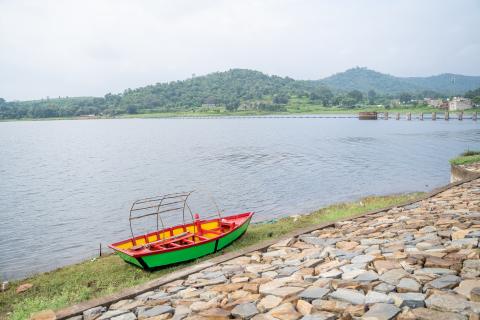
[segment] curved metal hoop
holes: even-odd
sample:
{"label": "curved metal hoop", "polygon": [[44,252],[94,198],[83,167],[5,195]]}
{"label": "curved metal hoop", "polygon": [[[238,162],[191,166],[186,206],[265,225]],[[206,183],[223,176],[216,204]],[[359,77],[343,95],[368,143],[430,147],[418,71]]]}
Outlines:
{"label": "curved metal hoop", "polygon": [[[164,230],[165,229],[165,225],[161,215],[168,213],[182,212],[182,220],[184,225],[186,224],[185,215],[185,210],[187,207],[190,216],[192,224],[194,220],[193,214],[188,205],[187,201],[189,197],[194,191],[190,191],[188,192],[182,192],[163,195],[141,199],[134,201],[131,207],[129,217],[130,229],[132,237],[132,241],[133,245],[136,245],[136,238],[133,231],[132,220],[135,220],[156,215],[156,230],[157,240],[160,240],[160,224]],[[164,233],[162,233],[162,237],[164,237]]]}

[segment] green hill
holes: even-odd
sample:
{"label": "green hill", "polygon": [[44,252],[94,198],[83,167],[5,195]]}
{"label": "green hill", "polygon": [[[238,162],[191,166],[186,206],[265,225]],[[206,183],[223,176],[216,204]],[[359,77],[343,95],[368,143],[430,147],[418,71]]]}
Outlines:
{"label": "green hill", "polygon": [[378,93],[394,95],[404,92],[415,93],[419,93],[423,91],[434,91],[444,96],[455,95],[462,95],[467,91],[480,87],[480,76],[468,76],[453,74],[444,74],[426,77],[398,77],[378,72],[365,68],[359,68],[357,67],[331,76],[317,81],[335,90],[344,91],[359,90],[363,92],[374,90]]}
{"label": "green hill", "polygon": [[265,74],[261,72],[247,69],[233,69],[223,72],[217,72],[180,81],[156,84],[135,89],[126,89],[123,93],[115,94],[108,93],[103,97],[87,97],[48,99],[29,101],[6,101],[0,98],[0,119],[68,117],[87,115],[107,115],[170,112],[212,112],[244,110],[253,111],[280,111],[295,110],[308,112],[312,106],[329,107],[333,105],[349,108],[367,103],[388,105],[391,97],[412,97],[401,101],[408,101],[412,98],[423,98],[424,96],[462,94],[466,91],[480,87],[480,77],[445,74],[429,77],[417,77],[403,78],[384,74],[364,68],[354,68],[320,80],[295,80],[291,78]]}

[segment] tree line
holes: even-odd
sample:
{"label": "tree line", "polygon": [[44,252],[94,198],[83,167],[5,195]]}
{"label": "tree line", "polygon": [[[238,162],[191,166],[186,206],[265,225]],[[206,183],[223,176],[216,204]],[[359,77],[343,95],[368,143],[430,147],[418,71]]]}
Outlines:
{"label": "tree line", "polygon": [[[288,77],[270,76],[257,71],[238,69],[234,69],[224,72],[219,72],[199,77],[193,77],[187,80],[156,84],[136,89],[126,89],[123,93],[117,94],[108,93],[103,97],[68,97],[52,99],[48,98],[34,101],[6,101],[0,97],[0,119],[70,117],[90,115],[98,115],[113,116],[123,114],[162,112],[200,111],[215,108],[223,108],[232,112],[239,110],[256,110],[273,112],[285,110],[291,99],[298,98],[308,103],[328,107],[336,106],[346,108],[353,108],[360,105],[389,104],[392,99],[398,99],[405,103],[426,97],[442,97],[439,93],[431,91],[416,93],[405,92],[400,94],[379,94],[373,89],[366,92],[355,90],[345,92],[332,90],[320,82],[316,81],[295,80]],[[476,90],[472,94],[479,94]]]}

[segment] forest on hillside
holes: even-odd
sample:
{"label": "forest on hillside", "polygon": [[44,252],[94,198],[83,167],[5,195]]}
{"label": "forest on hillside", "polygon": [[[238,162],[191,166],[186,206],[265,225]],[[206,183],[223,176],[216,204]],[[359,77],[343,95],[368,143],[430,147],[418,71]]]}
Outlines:
{"label": "forest on hillside", "polygon": [[[234,69],[224,72],[218,72],[185,80],[166,83],[159,83],[135,89],[126,89],[123,93],[115,94],[109,93],[102,97],[61,97],[53,99],[49,98],[31,101],[6,101],[0,97],[0,119],[68,117],[92,115],[114,116],[124,114],[174,112],[202,112],[216,110],[234,112],[238,110],[270,112],[284,112],[291,99],[300,99],[308,104],[326,107],[354,108],[359,106],[381,104],[388,107],[392,99],[397,99],[403,103],[408,103],[426,98],[449,97],[445,92],[432,90],[426,85],[409,85],[398,78],[363,68],[355,68],[322,80],[315,81],[295,80],[291,78],[267,75],[258,71],[242,69]],[[480,94],[477,89],[469,91],[465,94],[480,102]],[[476,84],[476,76],[472,81],[465,88],[471,87]],[[434,87],[441,88],[437,82]]]}

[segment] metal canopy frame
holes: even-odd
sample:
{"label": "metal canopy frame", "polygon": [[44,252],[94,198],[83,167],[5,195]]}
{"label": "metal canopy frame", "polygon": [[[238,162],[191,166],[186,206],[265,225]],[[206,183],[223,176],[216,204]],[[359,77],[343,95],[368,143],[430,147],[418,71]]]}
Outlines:
{"label": "metal canopy frame", "polygon": [[[168,213],[173,214],[181,212],[183,225],[186,225],[186,214],[194,228],[196,229],[195,219],[187,200],[195,190],[185,192],[180,192],[145,198],[134,201],[131,207],[129,217],[130,228],[131,232],[133,245],[136,245],[136,238],[133,231],[132,221],[135,220],[145,218],[151,216],[156,216],[156,232],[157,240],[164,240],[165,238],[164,232],[162,232],[162,239],[160,239],[160,231],[166,229],[162,215]],[[220,211],[214,199],[210,197],[217,210],[218,217],[221,218]],[[162,228],[160,230],[160,224]]]}

